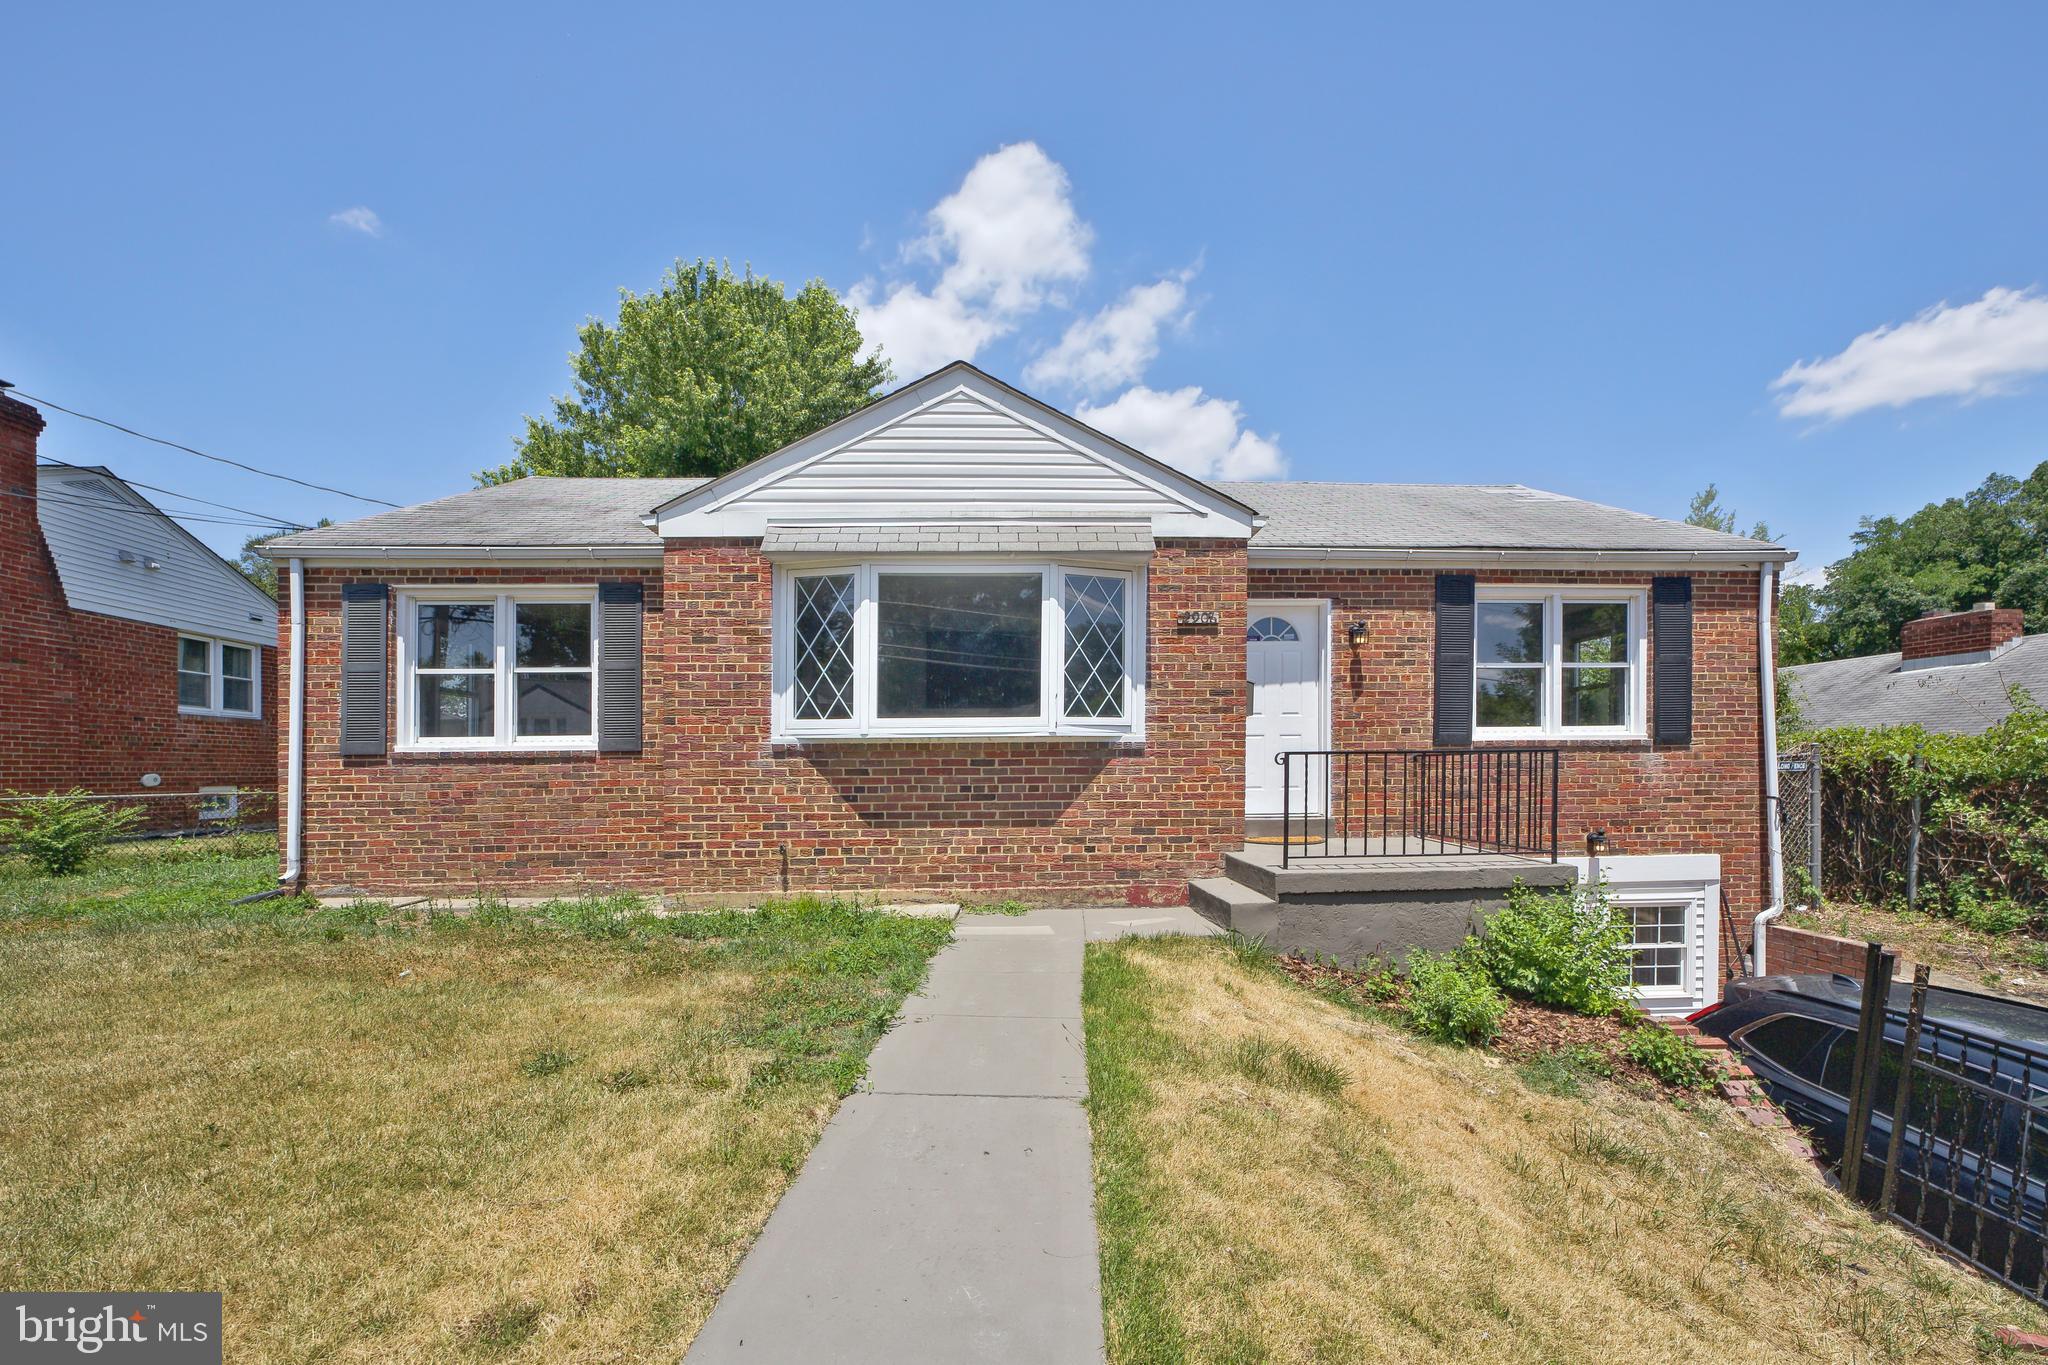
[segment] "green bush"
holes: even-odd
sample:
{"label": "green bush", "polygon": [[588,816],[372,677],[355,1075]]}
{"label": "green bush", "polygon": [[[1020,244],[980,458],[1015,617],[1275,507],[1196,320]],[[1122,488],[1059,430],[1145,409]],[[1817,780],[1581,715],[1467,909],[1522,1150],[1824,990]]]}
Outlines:
{"label": "green bush", "polygon": [[1544,892],[1518,884],[1510,890],[1506,907],[1490,920],[1482,936],[1468,940],[1462,952],[1504,992],[1534,1002],[1592,1015],[1611,1014],[1633,1002],[1629,945],[1633,935],[1627,918],[1608,901],[1603,888],[1568,888]]}
{"label": "green bush", "polygon": [[1508,1003],[1487,976],[1454,954],[1435,954],[1418,949],[1409,955],[1407,969],[1411,990],[1408,1009],[1410,1022],[1423,1034],[1441,1041],[1471,1045],[1485,1045],[1498,1036]]}
{"label": "green bush", "polygon": [[1705,1054],[1692,1042],[1659,1025],[1647,1023],[1630,1030],[1623,1043],[1623,1053],[1628,1059],[1641,1066],[1665,1084],[1682,1089],[1698,1089],[1707,1086],[1710,1074]]}
{"label": "green bush", "polygon": [[80,788],[67,793],[18,800],[10,815],[0,819],[0,843],[11,844],[48,875],[61,876],[79,872],[109,842],[141,820],[141,810],[131,807],[116,808],[106,801],[94,800]]}

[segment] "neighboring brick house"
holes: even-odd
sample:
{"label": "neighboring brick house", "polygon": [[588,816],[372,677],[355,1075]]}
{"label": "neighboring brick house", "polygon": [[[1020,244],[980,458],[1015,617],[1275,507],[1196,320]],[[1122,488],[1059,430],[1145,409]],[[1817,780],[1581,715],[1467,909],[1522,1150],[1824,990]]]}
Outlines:
{"label": "neighboring brick house", "polygon": [[[1770,602],[1782,548],[1515,486],[1200,483],[961,363],[719,480],[528,479],[290,537],[268,547],[304,602],[302,795],[287,837],[287,876],[317,889],[405,892],[630,888],[701,900],[807,889],[1142,905],[1189,900],[1216,914],[1317,914],[1412,890],[1416,877],[1578,876],[1589,833],[1606,832],[1602,873],[1638,912],[1645,992],[1671,1009],[1716,993],[1724,896],[1738,925],[1768,902],[1759,604]],[[1246,864],[1246,837],[1277,831],[1284,810],[1315,887]]]}
{"label": "neighboring brick house", "polygon": [[1784,670],[1802,730],[1916,724],[1934,733],[1981,734],[2012,713],[2015,687],[2039,704],[2048,704],[2048,635],[2025,636],[2021,611],[1984,602],[1967,611],[1933,611],[1903,624],[1900,651],[1792,666]]}
{"label": "neighboring brick house", "polygon": [[0,604],[0,690],[9,718],[0,731],[0,794],[43,794],[77,788],[130,801],[145,812],[147,826],[166,830],[234,815],[272,819],[278,737],[273,705],[277,612],[272,599],[113,473],[105,468],[36,463],[42,415],[26,404],[0,394],[0,553],[8,567]]}

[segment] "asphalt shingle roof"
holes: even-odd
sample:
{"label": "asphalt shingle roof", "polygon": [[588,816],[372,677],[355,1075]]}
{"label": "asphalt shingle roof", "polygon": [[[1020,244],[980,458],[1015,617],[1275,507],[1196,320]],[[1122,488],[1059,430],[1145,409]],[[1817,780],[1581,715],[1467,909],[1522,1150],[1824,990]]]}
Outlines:
{"label": "asphalt shingle roof", "polygon": [[[1679,552],[1777,550],[1761,542],[1517,485],[1479,485],[1301,482],[1217,482],[1213,487],[1259,511],[1267,520],[1252,542],[1254,548],[1560,550]],[[399,548],[657,546],[660,540],[640,519],[656,507],[705,481],[697,479],[636,479],[536,477],[479,489],[273,541],[275,553],[314,553],[322,549],[381,547]]]}
{"label": "asphalt shingle roof", "polygon": [[1979,663],[1902,670],[1899,652],[1793,666],[1782,670],[1798,703],[1801,728],[1870,727],[1916,723],[1935,733],[1980,734],[2012,712],[2007,691],[2017,684],[2038,701],[2048,701],[2048,635],[2024,636],[1993,658]]}
{"label": "asphalt shingle roof", "polygon": [[1705,551],[1758,550],[1762,542],[1514,484],[1489,485],[1309,482],[1216,482],[1213,486],[1264,514],[1269,520],[1252,542],[1256,548],[1427,549],[1587,549],[1609,551]]}

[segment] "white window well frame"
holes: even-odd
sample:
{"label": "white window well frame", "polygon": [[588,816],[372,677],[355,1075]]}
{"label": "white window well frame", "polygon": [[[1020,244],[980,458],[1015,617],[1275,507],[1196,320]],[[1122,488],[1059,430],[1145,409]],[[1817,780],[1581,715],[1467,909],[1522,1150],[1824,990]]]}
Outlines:
{"label": "white window well frame", "polygon": [[[1486,584],[1476,587],[1476,602],[1481,606],[1489,602],[1541,602],[1543,610],[1544,658],[1541,665],[1540,713],[1544,722],[1536,727],[1479,725],[1479,681],[1488,665],[1475,654],[1479,612],[1475,609],[1475,650],[1471,702],[1474,741],[1587,740],[1643,740],[1647,738],[1647,590],[1587,585],[1545,585],[1533,584]],[[1562,723],[1564,673],[1569,666],[1563,658],[1562,614],[1566,603],[1626,604],[1628,610],[1627,723],[1621,726],[1567,726]]]}
{"label": "white window well frame", "polygon": [[[570,585],[475,584],[410,588],[396,594],[395,715],[398,726],[394,752],[556,752],[595,751],[601,724],[598,670],[602,641],[595,583]],[[493,608],[493,640],[492,691],[494,726],[491,736],[423,737],[418,734],[418,607],[439,604],[491,604]],[[588,604],[591,618],[591,734],[579,736],[520,736],[517,732],[517,683],[520,673],[535,671],[516,667],[515,606],[521,604]],[[583,673],[584,669],[542,669],[546,672]]]}
{"label": "white window well frame", "polygon": [[[207,651],[208,703],[204,706],[190,706],[179,700],[178,710],[181,715],[232,720],[261,720],[263,713],[262,646],[238,640],[225,640],[179,631],[173,670],[174,687],[188,671],[183,666],[184,643],[189,642],[201,644]],[[228,648],[246,650],[250,657],[250,708],[245,710],[225,707],[225,683],[224,650]]]}
{"label": "white window well frame", "polygon": [[[777,565],[773,577],[772,645],[773,685],[771,737],[778,742],[817,739],[925,739],[982,737],[1143,739],[1144,735],[1147,653],[1147,573],[1141,565],[1080,559],[1034,560],[955,558],[906,560],[823,560]],[[878,715],[879,635],[878,579],[885,574],[975,575],[1036,574],[1041,578],[1040,691],[1038,714],[1024,717],[888,718]],[[795,579],[848,572],[855,576],[852,717],[841,719],[798,719],[795,714]],[[1121,578],[1125,584],[1123,715],[1119,718],[1071,718],[1066,713],[1066,579],[1068,575]]]}

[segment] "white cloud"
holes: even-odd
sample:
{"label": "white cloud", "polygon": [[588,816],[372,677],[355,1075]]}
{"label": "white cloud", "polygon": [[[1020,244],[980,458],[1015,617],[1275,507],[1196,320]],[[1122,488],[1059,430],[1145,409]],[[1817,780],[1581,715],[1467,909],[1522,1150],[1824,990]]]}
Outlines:
{"label": "white cloud", "polygon": [[930,290],[909,281],[884,287],[865,280],[847,293],[845,301],[859,311],[862,335],[891,358],[899,379],[908,380],[955,359],[971,359],[991,341],[1014,330],[1023,317],[1050,303],[1065,303],[1059,288],[1086,277],[1094,232],[1075,212],[1067,173],[1032,141],[1008,145],[978,160],[958,188],[929,212],[925,234],[905,247],[905,259],[937,264],[940,274]]}
{"label": "white cloud", "polygon": [[2048,299],[2034,289],[1991,288],[1980,300],[1957,306],[1940,303],[1902,324],[1882,326],[1856,337],[1842,352],[1827,358],[1793,364],[1772,383],[1782,416],[1839,419],[1879,407],[1900,407],[1926,398],[1953,397],[1969,400],[2005,392],[2020,379],[2048,371]]}
{"label": "white cloud", "polygon": [[1127,290],[1122,298],[1091,316],[1074,321],[1054,347],[1036,357],[1024,371],[1026,382],[1036,385],[1062,385],[1092,392],[1138,381],[1159,351],[1160,332],[1166,326],[1184,327],[1189,317],[1187,281],[1193,276],[1193,269]]}
{"label": "white cloud", "polygon": [[1277,477],[1286,471],[1286,461],[1275,436],[1258,434],[1245,426],[1241,406],[1235,401],[1206,396],[1197,385],[1166,392],[1140,386],[1130,388],[1102,407],[1081,403],[1074,413],[1079,419],[1160,460],[1198,478],[1260,479]]}
{"label": "white cloud", "polygon": [[330,214],[328,220],[331,224],[372,237],[382,237],[384,226],[378,214],[366,206],[356,206]]}

